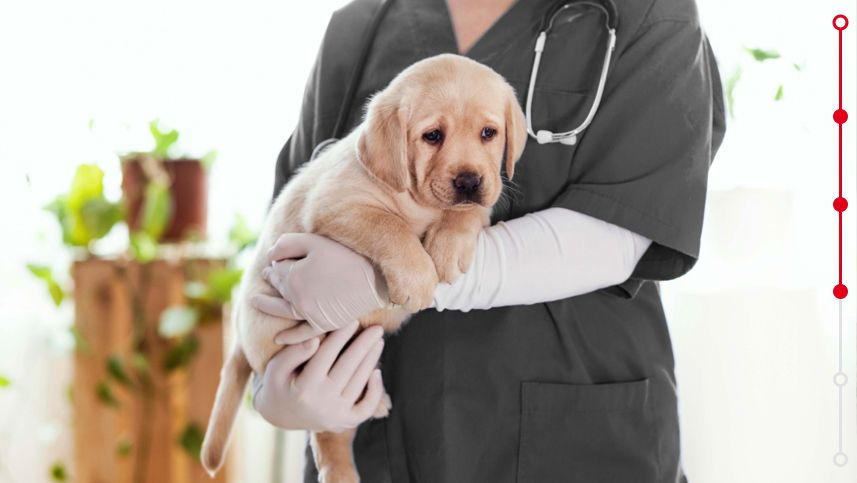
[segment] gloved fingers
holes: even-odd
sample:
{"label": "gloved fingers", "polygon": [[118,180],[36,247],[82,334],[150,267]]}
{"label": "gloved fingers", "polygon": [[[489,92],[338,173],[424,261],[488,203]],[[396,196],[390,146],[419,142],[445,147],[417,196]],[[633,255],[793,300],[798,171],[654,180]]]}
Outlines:
{"label": "gloved fingers", "polygon": [[[349,377],[342,393],[343,398],[349,401],[356,402],[366,387],[369,379],[377,365],[383,350],[384,343],[383,339],[376,342],[368,354],[367,354]],[[339,362],[335,368],[334,366],[334,371],[338,370]]]}
{"label": "gloved fingers", "polygon": [[310,324],[305,322],[280,332],[275,337],[275,343],[282,345],[300,344],[323,333],[324,332]]}
{"label": "gloved fingers", "polygon": [[308,361],[298,378],[301,383],[305,382],[310,383],[314,381],[322,381],[327,377],[330,370],[345,345],[352,337],[358,328],[358,324],[356,321],[340,329],[333,331],[324,339],[315,355]]}
{"label": "gloved fingers", "polygon": [[277,385],[289,383],[294,376],[295,371],[299,366],[312,358],[319,348],[319,338],[313,338],[301,344],[286,346],[273,356],[267,365],[265,371],[265,379],[261,388],[263,391],[272,384]]}
{"label": "gloved fingers", "polygon": [[346,349],[342,352],[329,372],[328,377],[337,385],[337,389],[341,392],[358,368],[363,360],[377,350],[376,358],[380,357],[380,353],[383,347],[383,342],[381,338],[383,334],[383,329],[379,326],[373,326],[365,330],[356,337]]}
{"label": "gloved fingers", "polygon": [[274,244],[269,250],[267,254],[269,261],[277,261],[290,258],[295,259],[304,257],[308,254],[316,235],[301,233],[287,233],[280,236]]}
{"label": "gloved fingers", "polygon": [[355,426],[370,418],[376,411],[384,395],[384,389],[380,369],[375,369],[370,376],[365,394],[361,400],[352,408],[352,422]]}
{"label": "gloved fingers", "polygon": [[285,259],[284,260],[271,262],[269,266],[265,267],[262,271],[262,275],[263,279],[275,288],[282,294],[285,294],[288,277],[294,266],[299,260]]}
{"label": "gloved fingers", "polygon": [[305,320],[305,317],[296,310],[291,303],[281,297],[266,295],[268,294],[257,294],[252,296],[250,302],[253,307],[266,314],[276,317],[294,320]]}

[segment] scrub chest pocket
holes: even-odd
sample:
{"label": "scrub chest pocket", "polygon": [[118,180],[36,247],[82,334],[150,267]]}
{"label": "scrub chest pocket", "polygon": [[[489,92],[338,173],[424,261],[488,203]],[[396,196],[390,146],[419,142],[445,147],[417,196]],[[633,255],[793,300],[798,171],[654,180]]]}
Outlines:
{"label": "scrub chest pocket", "polygon": [[658,481],[659,463],[657,428],[653,414],[649,379],[639,381],[589,385],[524,382],[522,388],[521,424],[517,483],[645,483]]}

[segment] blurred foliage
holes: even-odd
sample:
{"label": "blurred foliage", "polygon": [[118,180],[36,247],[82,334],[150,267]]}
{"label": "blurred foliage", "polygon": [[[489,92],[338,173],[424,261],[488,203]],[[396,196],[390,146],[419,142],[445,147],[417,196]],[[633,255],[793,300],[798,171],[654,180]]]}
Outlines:
{"label": "blurred foliage", "polygon": [[44,282],[53,301],[56,306],[59,306],[63,300],[65,295],[64,292],[55,278],[50,268],[46,266],[31,264],[27,264],[27,269],[37,278]]}
{"label": "blurred foliage", "polygon": [[56,462],[51,466],[50,471],[51,479],[54,481],[61,482],[68,481],[68,477],[67,472],[64,465],[60,462]]}
{"label": "blurred foliage", "polygon": [[153,240],[159,240],[167,227],[172,217],[173,211],[173,204],[169,185],[161,181],[153,180],[146,185],[141,213],[141,230]]}
{"label": "blurred foliage", "polygon": [[176,129],[163,130],[159,120],[156,119],[149,122],[149,129],[155,144],[151,153],[157,157],[163,159],[171,159],[171,152],[173,149],[179,138],[179,133]]}
{"label": "blurred foliage", "polygon": [[256,243],[259,235],[257,231],[253,230],[242,215],[236,214],[233,224],[229,231],[229,241],[235,246],[237,251],[240,252]]}
{"label": "blurred foliage", "polygon": [[123,458],[129,456],[133,447],[133,444],[131,440],[127,438],[123,438],[117,443],[116,450],[118,456]]}
{"label": "blurred foliage", "polygon": [[[237,215],[228,235],[235,254],[224,267],[210,269],[204,278],[191,278],[185,288],[186,303],[168,307],[159,317],[157,332],[167,349],[159,362],[167,372],[187,368],[198,351],[200,342],[195,332],[200,325],[213,320],[221,320],[223,305],[231,300],[232,293],[241,278],[242,271],[235,267],[235,258],[244,250],[256,243],[258,236],[242,216]],[[83,248],[90,257],[93,242],[106,236],[114,226],[127,221],[125,201],[113,202],[104,197],[103,171],[95,164],[84,164],[77,167],[68,192],[61,194],[44,208],[54,214],[61,228],[63,242],[66,246]],[[134,340],[129,355],[112,354],[103,361],[106,377],[92,388],[98,401],[108,407],[119,409],[121,404],[116,391],[132,391],[135,398],[141,396],[144,405],[153,403],[156,389],[152,381],[149,355],[152,341],[146,337],[151,322],[141,308],[146,306],[145,296],[152,281],[143,274],[139,286],[131,285],[126,275],[121,275],[121,280],[128,284],[134,315]],[[144,187],[138,229],[128,233],[128,254],[142,266],[145,275],[149,263],[158,257],[161,238],[175,214],[169,179],[156,167]],[[131,153],[159,163],[175,158],[179,134],[177,130],[164,128],[157,119],[148,124],[155,145],[149,153]],[[44,283],[54,303],[59,306],[67,295],[49,266],[28,263],[29,272]],[[192,456],[199,457],[204,433],[199,426],[189,423],[176,442]],[[69,328],[76,351],[91,352],[90,345],[77,327]],[[116,443],[116,454],[121,457],[129,456],[135,443],[130,437],[124,437]],[[68,481],[66,468],[59,462],[50,467],[53,481]],[[210,151],[199,160],[209,170],[217,155],[217,151]],[[0,374],[0,388],[11,387],[11,381]],[[66,392],[67,400],[72,401],[72,387],[68,386]],[[144,436],[137,444],[142,448],[147,444]]]}
{"label": "blurred foliage", "polygon": [[0,375],[0,388],[7,388],[11,386],[11,381],[6,377],[2,375]]}
{"label": "blurred foliage", "polygon": [[[729,117],[735,119],[735,90],[744,73],[744,66],[740,62],[728,77],[725,78],[723,82],[724,90]],[[778,51],[770,49],[743,47],[743,51],[747,54],[757,63],[785,62],[782,55]],[[784,83],[780,82],[777,86],[773,99],[774,102],[779,102],[784,98],[785,88]],[[795,62],[789,63],[793,69],[798,72],[802,71],[803,66]]]}
{"label": "blurred foliage", "polygon": [[204,431],[197,425],[193,423],[189,423],[178,437],[178,442],[183,449],[194,459],[198,460],[201,452],[204,435]]}
{"label": "blurred foliage", "polygon": [[132,387],[133,383],[120,357],[114,354],[108,357],[106,364],[107,372],[111,379],[124,386],[128,387]]}
{"label": "blurred foliage", "polygon": [[759,48],[750,48],[744,47],[745,51],[751,55],[755,60],[759,62],[763,62],[769,60],[778,59],[781,57],[780,53],[774,50],[766,50]]}
{"label": "blurred foliage", "polygon": [[74,176],[68,193],[59,195],[49,204],[45,208],[56,216],[61,228],[64,243],[71,246],[87,247],[93,241],[104,237],[123,216],[120,204],[108,201],[103,195],[103,172],[97,165],[85,164],[78,167]]}
{"label": "blurred foliage", "polygon": [[188,366],[198,351],[199,347],[199,342],[197,337],[193,334],[189,334],[172,343],[166,354],[164,361],[164,368],[168,371],[173,371]]}
{"label": "blurred foliage", "polygon": [[110,386],[107,381],[100,381],[96,386],[95,390],[96,396],[100,401],[106,405],[111,407],[118,408],[120,405],[118,400],[115,396]]}

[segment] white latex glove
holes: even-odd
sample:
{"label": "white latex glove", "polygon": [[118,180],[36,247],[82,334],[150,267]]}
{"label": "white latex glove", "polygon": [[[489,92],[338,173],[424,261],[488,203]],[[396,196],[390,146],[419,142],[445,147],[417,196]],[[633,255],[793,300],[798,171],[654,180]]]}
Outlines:
{"label": "white latex glove", "polygon": [[[382,328],[372,327],[362,331],[345,350],[341,350],[356,332],[359,325],[355,322],[331,333],[319,344],[317,337],[300,344],[287,346],[277,353],[269,362],[263,375],[254,379],[253,403],[258,412],[270,423],[283,429],[298,429],[314,431],[339,432],[355,427],[370,417],[380,404],[384,391],[380,370],[375,369],[383,349]],[[297,370],[305,362],[304,368]]]}
{"label": "white latex glove", "polygon": [[[367,259],[341,244],[320,235],[297,233],[290,233],[281,236],[267,254],[272,266],[263,270],[263,277],[281,294],[282,299],[261,295],[255,296],[252,302],[256,308],[271,315],[298,320],[306,320],[317,333],[330,331],[341,327],[387,305],[383,279]],[[295,343],[295,340],[283,340],[278,336],[278,343]]]}

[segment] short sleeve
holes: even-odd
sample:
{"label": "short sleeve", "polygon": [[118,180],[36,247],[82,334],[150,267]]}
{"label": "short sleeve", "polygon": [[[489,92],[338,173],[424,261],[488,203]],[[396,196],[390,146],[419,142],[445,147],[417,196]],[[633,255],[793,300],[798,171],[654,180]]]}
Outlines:
{"label": "short sleeve", "polygon": [[652,244],[636,267],[632,280],[668,280],[686,273],[698,259],[709,167],[724,135],[725,129],[723,102],[719,74],[707,39],[696,20],[656,20],[639,28],[636,36],[619,52],[611,68],[603,101],[596,117],[581,139],[572,161],[569,183],[553,204],[580,212],[620,226],[651,239]]}
{"label": "short sleeve", "polygon": [[276,164],[275,173],[275,183],[272,200],[275,199],[291,176],[304,162],[309,160],[315,145],[316,120],[316,94],[319,88],[318,81],[319,60],[317,59],[310,74],[304,93],[299,120],[295,129],[279,153]]}

